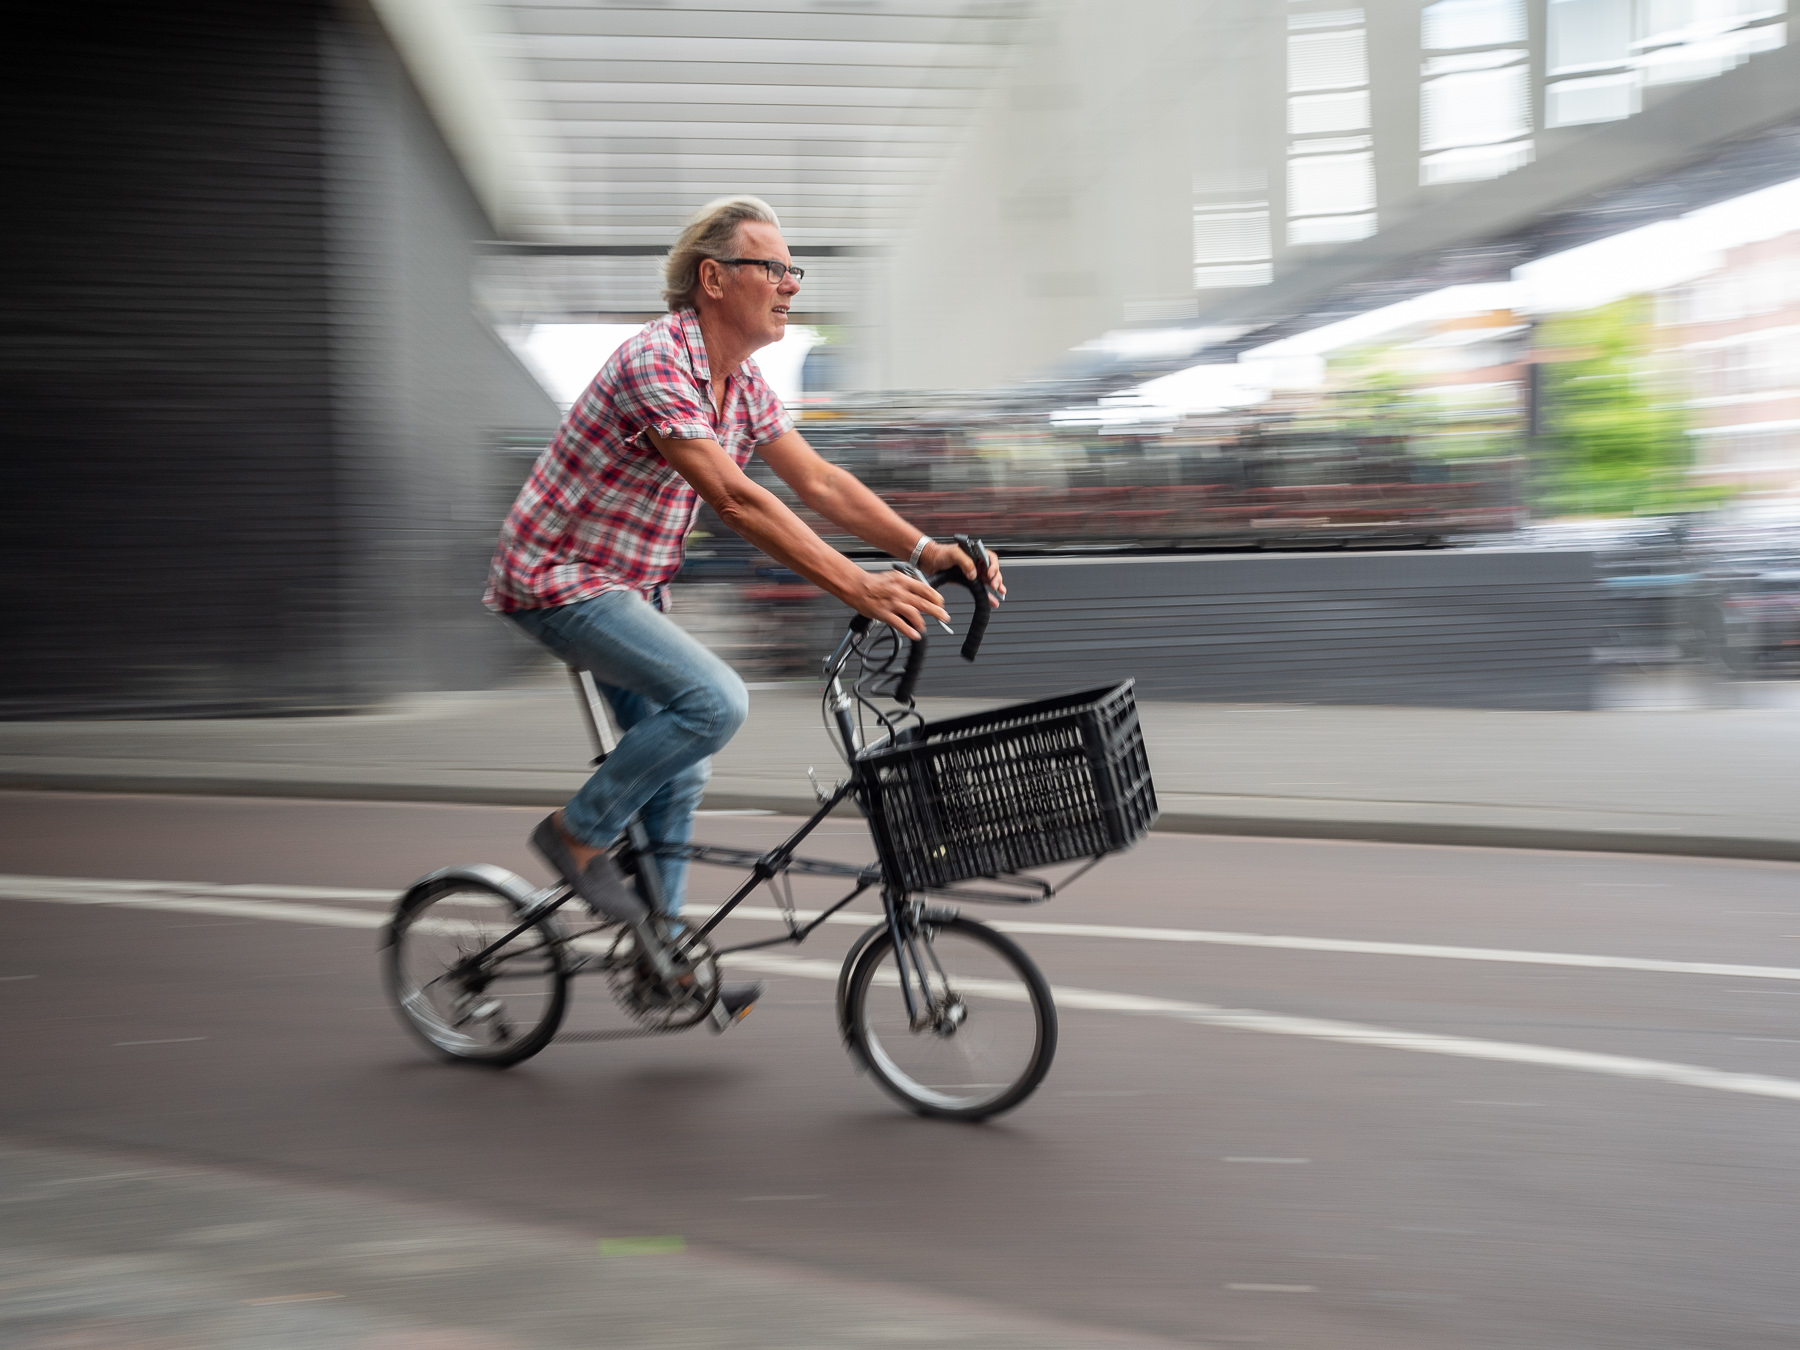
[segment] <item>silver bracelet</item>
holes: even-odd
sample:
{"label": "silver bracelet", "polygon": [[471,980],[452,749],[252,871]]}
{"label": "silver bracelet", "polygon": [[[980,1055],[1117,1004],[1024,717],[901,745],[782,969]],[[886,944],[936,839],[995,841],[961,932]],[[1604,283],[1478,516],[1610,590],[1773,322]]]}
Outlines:
{"label": "silver bracelet", "polygon": [[914,546],[908,560],[910,566],[917,568],[921,557],[925,548],[934,542],[929,535],[921,535],[919,539]]}

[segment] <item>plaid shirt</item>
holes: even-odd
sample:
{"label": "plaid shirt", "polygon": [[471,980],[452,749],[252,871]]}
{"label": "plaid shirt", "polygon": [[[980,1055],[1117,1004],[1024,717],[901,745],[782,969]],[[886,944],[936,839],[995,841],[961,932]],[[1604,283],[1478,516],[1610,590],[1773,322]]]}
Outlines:
{"label": "plaid shirt", "polygon": [[538,461],[504,522],[483,602],[499,613],[562,606],[614,590],[636,590],[666,609],[665,587],[682,565],[685,539],[699,506],[699,496],[643,435],[651,427],[665,439],[714,439],[741,468],[755,448],[789,432],[795,425],[755,365],[747,360],[725,383],[722,413],[714,417],[705,347],[695,310],[680,310],[649,323],[614,352],[579,399]]}

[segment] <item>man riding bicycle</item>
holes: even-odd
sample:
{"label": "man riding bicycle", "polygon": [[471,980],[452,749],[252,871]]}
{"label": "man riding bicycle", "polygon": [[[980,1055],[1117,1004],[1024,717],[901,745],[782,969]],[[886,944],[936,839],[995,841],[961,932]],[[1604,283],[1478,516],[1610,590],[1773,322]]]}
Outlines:
{"label": "man riding bicycle", "polygon": [[[666,617],[669,584],[681,566],[686,537],[701,499],[751,544],[856,610],[916,639],[928,618],[948,619],[940,594],[906,570],[867,572],[827,544],[777,498],[742,472],[751,452],[758,454],[809,508],[863,541],[930,574],[954,567],[974,578],[976,565],[960,548],[935,542],[911,526],[848,472],[825,461],[807,444],[749,356],[781,338],[804,271],[793,266],[774,211],[759,199],[743,197],[709,203],[684,228],[664,265],[666,316],[648,324],[616,350],[573,406],[525,484],[503,526],[483,599],[570,664],[591,671],[623,732],[616,748],[570,802],[536,826],[530,842],[600,919],[634,922],[646,911],[607,851],[638,812],[654,845],[685,845],[709,774],[708,758],[727,742],[747,717],[747,690],[735,672]],[[687,860],[658,857],[661,890],[670,918],[681,912]],[[760,995],[760,984],[722,989],[727,1014],[740,1015]],[[1004,595],[998,563],[991,560],[986,582]]]}

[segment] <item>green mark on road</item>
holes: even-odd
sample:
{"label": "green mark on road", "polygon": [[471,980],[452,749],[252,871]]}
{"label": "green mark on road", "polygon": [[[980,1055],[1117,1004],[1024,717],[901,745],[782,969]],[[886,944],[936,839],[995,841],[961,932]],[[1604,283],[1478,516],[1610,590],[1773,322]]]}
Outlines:
{"label": "green mark on road", "polygon": [[601,1239],[598,1244],[599,1254],[603,1257],[679,1254],[685,1253],[685,1240],[680,1236],[638,1237]]}

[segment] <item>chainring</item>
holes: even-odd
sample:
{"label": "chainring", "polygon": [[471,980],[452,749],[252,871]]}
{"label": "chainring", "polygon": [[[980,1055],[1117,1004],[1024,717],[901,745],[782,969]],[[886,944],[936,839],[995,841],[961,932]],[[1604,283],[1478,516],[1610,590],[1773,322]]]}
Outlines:
{"label": "chainring", "polygon": [[720,982],[717,959],[710,942],[703,938],[684,939],[685,947],[678,956],[671,942],[671,957],[681,974],[693,977],[687,984],[667,985],[641,957],[637,934],[630,928],[622,930],[605,958],[604,967],[614,999],[639,1025],[653,1030],[673,1031],[692,1026],[708,1016],[719,998]]}

